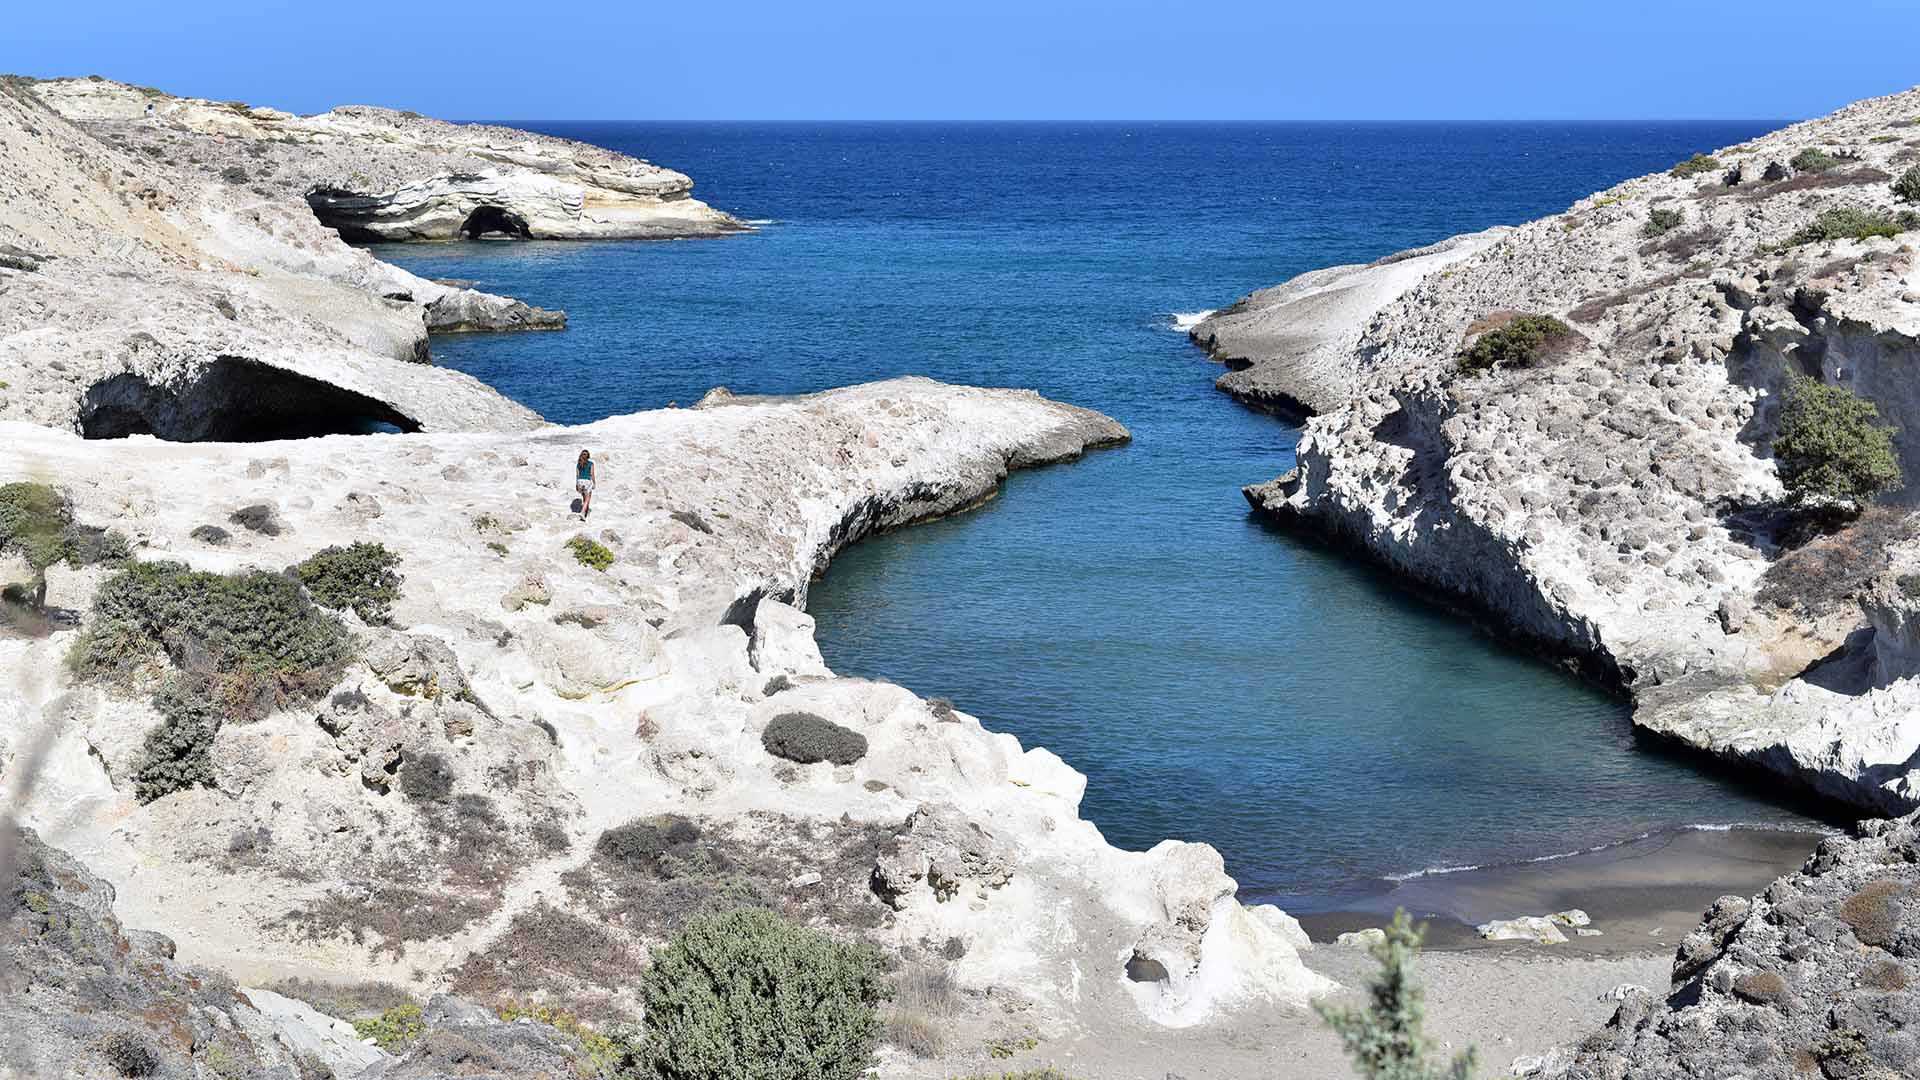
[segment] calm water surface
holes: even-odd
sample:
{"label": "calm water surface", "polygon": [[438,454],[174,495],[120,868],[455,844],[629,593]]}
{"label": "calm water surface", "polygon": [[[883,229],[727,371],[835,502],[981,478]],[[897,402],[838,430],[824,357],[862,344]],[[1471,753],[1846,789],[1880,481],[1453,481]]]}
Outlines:
{"label": "calm water surface", "polygon": [[436,362],[468,371],[560,422],[690,402],[715,384],[741,392],[800,392],[908,373],[973,384],[1023,386],[1110,413],[1132,427],[1134,445],[1018,476],[982,511],[870,540],[841,555],[810,598],[825,656],[838,672],[891,678],[921,693],[946,695],[990,725],[1052,749],[1091,778],[1083,810],[1117,845],[1141,849],[1169,836],[1216,844],[1247,895],[1314,910],[1419,869],[1535,858],[1684,823],[1804,821],[1682,761],[1635,747],[1623,703],[1502,649],[1453,618],[1412,601],[1377,574],[1251,521],[1238,488],[1290,468],[1297,432],[1212,390],[1218,371],[1174,329],[1176,319],[1319,265],[1364,260],[1463,231],[1559,211],[1587,192],[1765,130],[1766,125],[1608,126],[701,126],[532,124],[686,170],[707,202],[765,224],[756,236],[654,244],[487,243],[379,248],[380,255],[428,276],[462,278],[571,314],[566,333],[437,338]]}

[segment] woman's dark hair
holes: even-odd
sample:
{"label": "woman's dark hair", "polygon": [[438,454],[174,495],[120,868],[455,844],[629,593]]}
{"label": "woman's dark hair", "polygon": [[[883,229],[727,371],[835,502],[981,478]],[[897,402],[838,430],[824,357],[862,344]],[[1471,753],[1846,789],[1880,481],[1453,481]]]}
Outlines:
{"label": "woman's dark hair", "polygon": [[583,462],[589,460],[590,454],[588,450],[582,449],[579,456],[578,461]]}

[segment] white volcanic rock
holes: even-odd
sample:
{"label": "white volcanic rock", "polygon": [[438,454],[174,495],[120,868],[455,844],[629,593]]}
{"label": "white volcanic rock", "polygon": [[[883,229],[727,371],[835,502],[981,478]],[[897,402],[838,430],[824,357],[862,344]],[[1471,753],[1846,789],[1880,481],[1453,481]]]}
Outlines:
{"label": "white volcanic rock", "polygon": [[[1360,550],[1459,605],[1489,614],[1503,633],[1631,691],[1640,728],[1774,770],[1876,812],[1920,806],[1916,666],[1888,588],[1879,589],[1871,624],[1857,603],[1888,566],[1890,542],[1915,534],[1898,509],[1878,509],[1847,535],[1787,553],[1774,533],[1781,488],[1768,452],[1786,373],[1802,369],[1866,395],[1897,430],[1909,487],[1890,501],[1903,506],[1920,480],[1920,397],[1920,280],[1909,235],[1787,245],[1823,209],[1899,212],[1889,181],[1920,159],[1920,93],[1910,90],[1715,152],[1727,166],[1694,176],[1643,176],[1577,202],[1564,214],[1514,228],[1370,309],[1363,303],[1304,335],[1321,342],[1355,341],[1344,363],[1303,353],[1300,379],[1333,400],[1306,424],[1294,473],[1246,491],[1256,509]],[[1478,333],[1522,311],[1558,316],[1578,334],[1566,352],[1541,366],[1466,377],[1453,358]],[[1840,158],[1834,168],[1796,175],[1788,162],[1811,147]],[[1652,208],[1682,212],[1681,226],[1654,238],[1645,234]]]}
{"label": "white volcanic rock", "polygon": [[[1092,1012],[1187,1025],[1248,1000],[1299,1002],[1331,985],[1300,963],[1305,934],[1274,908],[1242,908],[1214,850],[1171,841],[1146,852],[1117,851],[1077,811],[1086,780],[1057,757],[891,684],[834,677],[820,661],[803,607],[808,583],[832,552],[870,532],[961,509],[990,496],[1009,467],[1063,459],[1126,436],[1112,420],[1019,391],[971,390],[909,378],[792,399],[742,399],[529,433],[341,436],[259,446],[83,440],[26,424],[0,424],[0,477],[44,476],[71,496],[77,520],[126,532],[141,559],[176,558],[206,569],[286,566],[328,545],[375,540],[400,555],[396,628],[361,628],[362,658],[322,701],[221,730],[214,754],[219,786],[136,804],[126,777],[155,712],[147,701],[73,683],[61,660],[77,631],[0,642],[0,668],[22,680],[0,703],[60,725],[28,822],[120,885],[122,917],[176,934],[182,956],[258,981],[283,975],[384,979],[477,997],[552,995],[590,1010],[631,1010],[632,971],[695,901],[657,892],[695,886],[624,871],[599,838],[624,824],[677,820],[693,851],[747,876],[769,901],[838,932],[861,932],[903,956],[947,956],[961,986],[1032,1005],[1034,1022],[1054,1030]],[[867,749],[849,764],[797,764],[768,753],[761,734],[778,716],[805,712],[860,735]],[[272,506],[283,528],[276,537],[241,529],[217,546],[191,534],[250,503]],[[601,474],[591,523],[569,512],[571,464],[580,447],[592,448]],[[604,573],[579,563],[565,545],[578,535],[608,546],[616,560]],[[596,946],[554,954],[549,933]]]}
{"label": "white volcanic rock", "polygon": [[149,430],[170,438],[248,438],[275,431],[336,430],[369,421],[429,430],[531,428],[541,419],[468,376],[427,365],[429,330],[558,326],[561,317],[511,300],[427,282],[346,246],[294,198],[272,199],[188,172],[83,132],[9,79],[0,82],[0,245],[33,255],[0,268],[0,416],[105,435]]}
{"label": "white volcanic rock", "polygon": [[1360,337],[1373,315],[1427,276],[1481,252],[1510,230],[1496,227],[1482,232],[1453,237],[1431,246],[1401,252],[1367,264],[1334,266],[1305,273],[1277,286],[1262,289],[1205,318],[1189,331],[1190,338],[1231,369],[1215,385],[1243,402],[1287,414],[1304,415],[1334,407],[1366,361],[1358,348]]}
{"label": "white volcanic rock", "polygon": [[454,124],[387,109],[350,105],[305,118],[270,108],[184,98],[100,79],[57,79],[33,84],[32,91],[66,117],[155,154],[197,158],[204,172],[308,200],[319,218],[352,240],[446,240],[492,233],[546,239],[655,239],[713,236],[742,231],[746,225],[690,197],[693,181],[684,174],[589,144],[490,125]]}

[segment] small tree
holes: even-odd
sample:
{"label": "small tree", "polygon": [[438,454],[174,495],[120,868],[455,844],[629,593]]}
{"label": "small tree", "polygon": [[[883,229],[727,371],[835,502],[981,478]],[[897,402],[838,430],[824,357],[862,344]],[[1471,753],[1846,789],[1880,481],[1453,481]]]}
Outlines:
{"label": "small tree", "polygon": [[1798,501],[1814,498],[1864,503],[1876,495],[1899,486],[1903,475],[1892,444],[1892,430],[1880,422],[1877,406],[1844,387],[1824,384],[1804,376],[1794,375],[1789,378],[1773,451],[1784,487]]}
{"label": "small tree", "polygon": [[1423,991],[1414,968],[1424,930],[1413,928],[1405,910],[1397,910],[1383,940],[1368,949],[1381,966],[1380,974],[1369,983],[1370,1005],[1365,1008],[1337,1007],[1315,1002],[1315,1011],[1338,1034],[1358,1073],[1369,1080],[1468,1080],[1474,1070],[1476,1054],[1471,1047],[1444,1066],[1428,1063],[1425,1034]]}

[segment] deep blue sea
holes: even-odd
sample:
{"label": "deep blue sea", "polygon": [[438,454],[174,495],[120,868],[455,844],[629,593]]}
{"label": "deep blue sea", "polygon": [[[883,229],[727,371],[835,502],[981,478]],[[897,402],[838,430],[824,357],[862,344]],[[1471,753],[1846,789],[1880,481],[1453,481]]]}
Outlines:
{"label": "deep blue sea", "polygon": [[869,540],[840,556],[810,598],[826,659],[839,672],[892,679],[1056,752],[1090,777],[1083,811],[1118,845],[1142,849],[1168,836],[1214,843],[1248,896],[1316,911],[1421,869],[1537,858],[1686,823],[1804,822],[1794,809],[1760,800],[1694,763],[1636,745],[1623,702],[1499,646],[1458,620],[1410,598],[1380,574],[1252,521],[1239,489],[1290,468],[1297,430],[1214,391],[1218,371],[1174,329],[1175,320],[1302,272],[1559,211],[1588,192],[1768,129],[1764,124],[1586,126],[812,125],[549,124],[521,125],[599,143],[689,172],[702,199],[763,225],[758,233],[723,240],[591,244],[490,242],[378,248],[379,255],[428,276],[461,278],[571,314],[565,333],[436,338],[435,361],[470,372],[559,422],[695,401],[713,385],[759,394],[806,391],[908,373],[973,384],[1019,386],[1107,412],[1132,427],[1133,445],[1011,478],[1001,498],[977,512]]}

